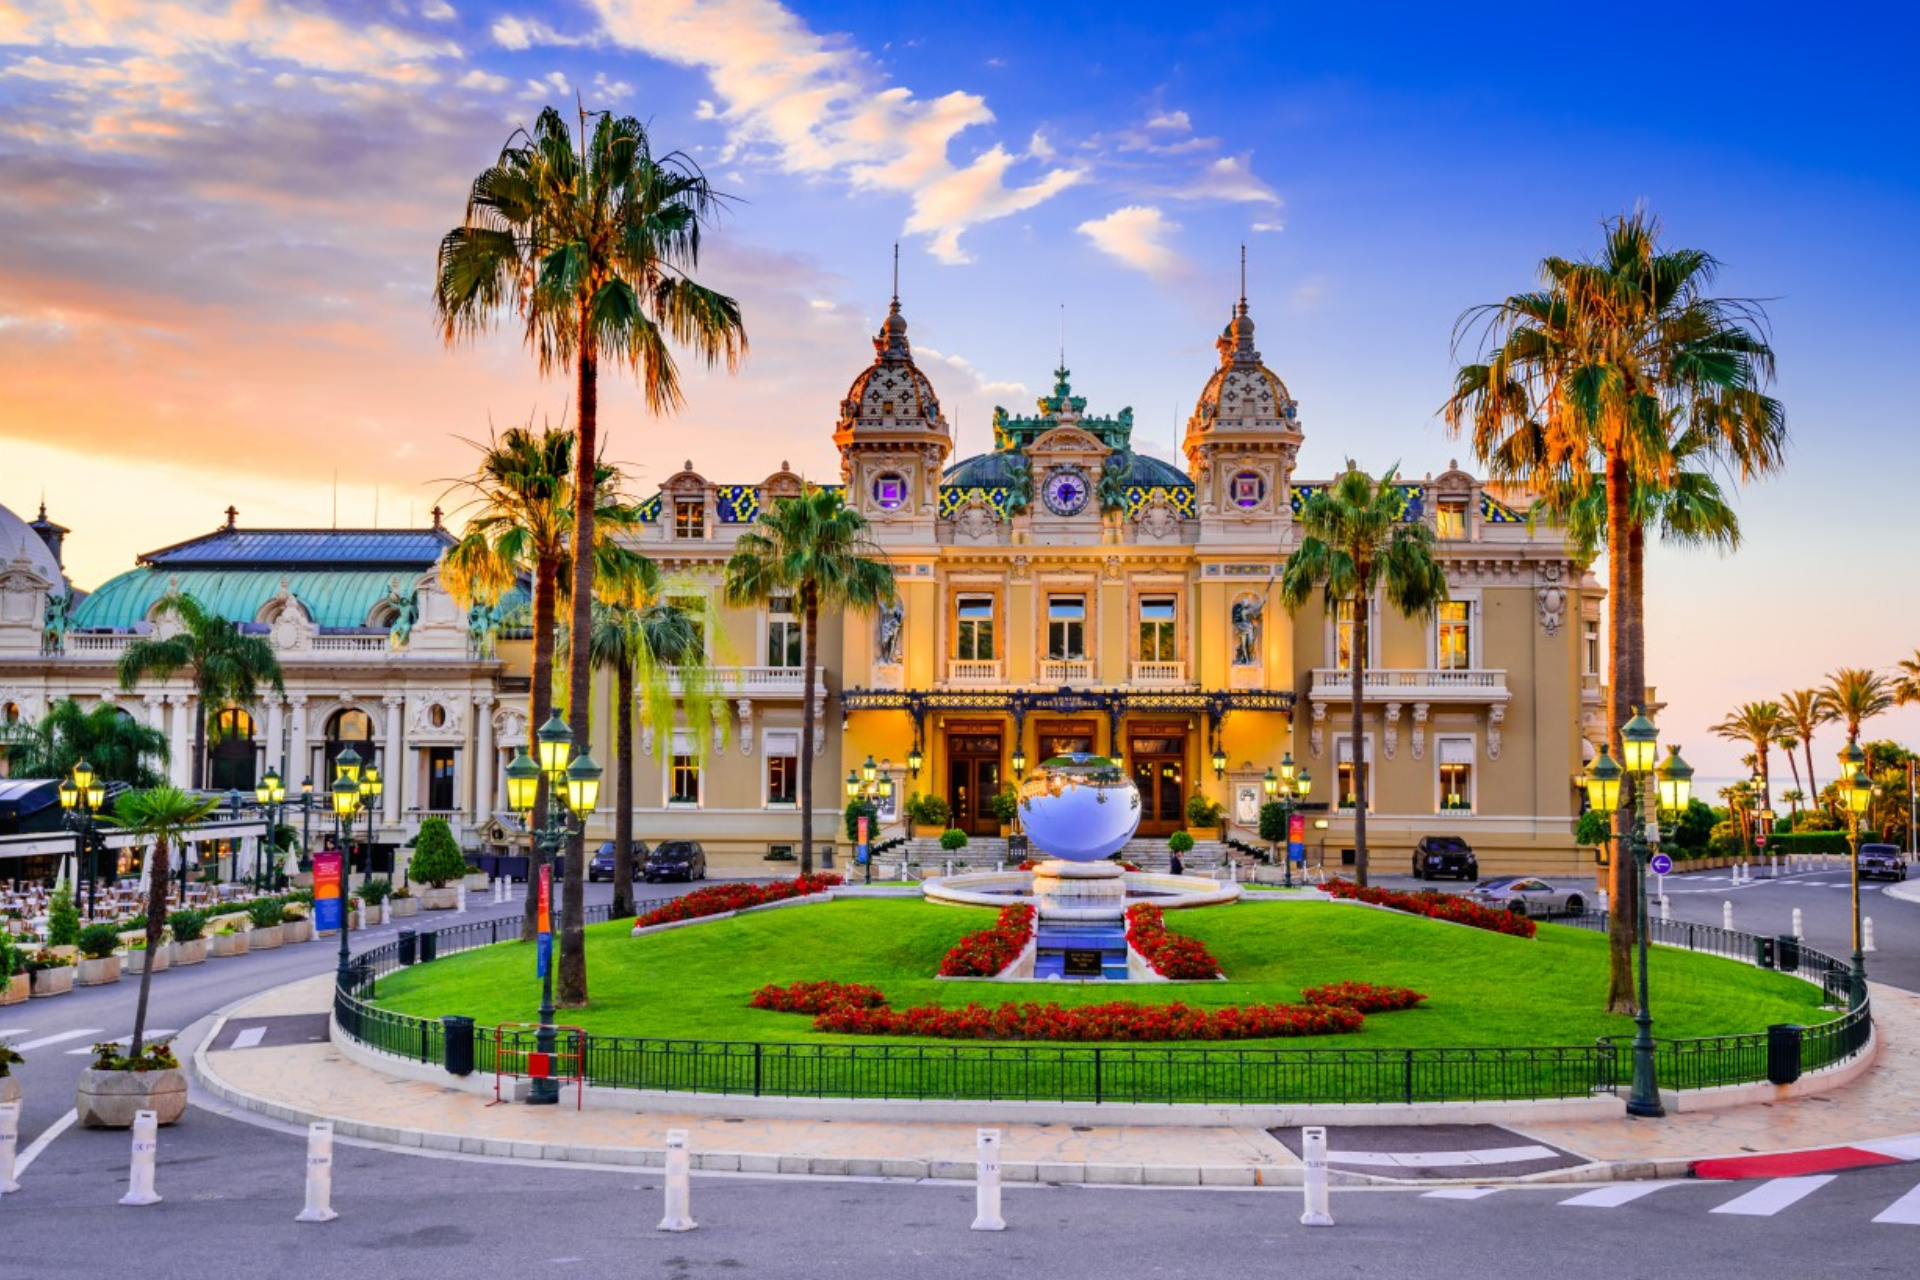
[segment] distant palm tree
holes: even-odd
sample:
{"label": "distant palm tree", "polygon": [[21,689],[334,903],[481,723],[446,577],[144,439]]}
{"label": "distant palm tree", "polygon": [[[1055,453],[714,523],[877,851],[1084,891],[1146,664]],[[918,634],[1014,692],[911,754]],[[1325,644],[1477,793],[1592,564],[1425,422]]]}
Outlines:
{"label": "distant palm tree", "polygon": [[1893,679],[1893,697],[1897,706],[1904,706],[1920,702],[1920,649],[1916,649],[1912,657],[1898,660],[1898,673]]}
{"label": "distant palm tree", "polygon": [[137,637],[123,650],[117,666],[120,688],[130,690],[148,676],[164,680],[184,670],[193,681],[199,702],[194,731],[191,787],[197,791],[205,786],[207,727],[210,716],[231,705],[249,706],[255,702],[261,684],[269,685],[276,693],[285,694],[284,676],[271,644],[262,637],[242,634],[234,624],[207,608],[191,595],[174,591],[161,598],[152,611],[156,620],[175,619],[182,629],[164,638],[149,636]]}
{"label": "distant palm tree", "polygon": [[1351,733],[1354,787],[1355,873],[1357,884],[1367,885],[1368,861],[1366,819],[1369,797],[1363,721],[1363,695],[1372,595],[1382,589],[1388,603],[1405,617],[1426,617],[1447,597],[1446,575],[1436,556],[1433,530],[1423,522],[1402,520],[1404,498],[1395,488],[1396,472],[1391,467],[1377,484],[1349,460],[1345,474],[1306,501],[1297,522],[1305,536],[1289,558],[1281,578],[1282,599],[1289,610],[1297,610],[1318,587],[1330,615],[1344,602],[1351,602],[1354,620],[1351,645]]}
{"label": "distant palm tree", "polygon": [[819,663],[817,628],[822,609],[844,614],[869,614],[896,600],[895,574],[880,546],[871,537],[867,520],[857,511],[845,505],[838,491],[809,487],[798,496],[777,499],[761,512],[757,525],[739,537],[725,568],[724,599],[734,606],[762,605],[779,596],[795,599],[803,618],[803,719],[800,752],[801,875],[813,871],[813,743],[815,731],[815,681]]}
{"label": "distant palm tree", "polygon": [[1791,790],[1783,794],[1782,799],[1788,801],[1797,813],[1799,801],[1805,796],[1801,786],[1798,763],[1794,754],[1801,742],[1791,731],[1776,737],[1775,741],[1788,761],[1794,777],[1794,785]]}
{"label": "distant palm tree", "polygon": [[1813,735],[1819,726],[1832,721],[1817,689],[1795,689],[1784,692],[1779,699],[1786,720],[1804,755],[1806,766],[1805,789],[1810,796],[1818,797],[1820,790],[1814,770],[1812,746]]}
{"label": "distant palm tree", "polygon": [[10,774],[15,777],[65,778],[79,761],[86,760],[101,780],[148,788],[166,781],[158,766],[165,764],[170,750],[164,733],[136,720],[123,709],[105,701],[84,709],[76,700],[69,698],[54,702],[37,723],[12,725],[0,734],[0,746],[4,746]]}
{"label": "distant palm tree", "polygon": [[1768,808],[1771,802],[1769,749],[1776,744],[1785,724],[1785,716],[1779,704],[1769,701],[1746,704],[1712,728],[1712,732],[1725,740],[1744,742],[1753,745],[1760,781],[1755,812]]}
{"label": "distant palm tree", "polygon": [[[1822,706],[1829,719],[1846,725],[1848,743],[1858,743],[1863,722],[1890,710],[1895,704],[1893,691],[1886,676],[1868,669],[1839,668],[1829,674],[1819,694]],[[1873,765],[1870,743],[1865,766],[1870,771]]]}
{"label": "distant palm tree", "polygon": [[[166,916],[170,848],[183,842],[189,831],[218,809],[218,799],[192,796],[171,785],[121,794],[109,820],[143,843],[151,842],[146,911],[146,945],[148,957],[158,955]],[[153,964],[142,965],[129,1057],[138,1057],[142,1051]]]}

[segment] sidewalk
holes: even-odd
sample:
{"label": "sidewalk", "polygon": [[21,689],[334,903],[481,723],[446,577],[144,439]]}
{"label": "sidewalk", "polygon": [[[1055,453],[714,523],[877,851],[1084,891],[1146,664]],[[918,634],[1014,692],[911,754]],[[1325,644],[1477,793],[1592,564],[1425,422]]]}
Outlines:
{"label": "sidewalk", "polygon": [[[195,1053],[191,1066],[198,1084],[233,1105],[296,1123],[330,1119],[340,1134],[389,1144],[490,1156],[606,1164],[661,1165],[666,1130],[685,1129],[696,1170],[750,1173],[972,1179],[977,1125],[945,1122],[782,1119],[652,1111],[574,1110],[568,1097],[559,1108],[489,1105],[492,1098],[419,1079],[374,1070],[349,1060],[333,1043],[273,1044],[271,1033],[222,1034],[225,1028],[279,1018],[314,1026],[330,1009],[332,974],[266,992],[227,1011]],[[1808,1149],[1848,1148],[1920,1135],[1920,995],[1876,986],[1873,997],[1881,1046],[1877,1061],[1846,1084],[1789,1101],[1673,1114],[1662,1120],[1609,1119],[1509,1124],[1505,1127],[1538,1143],[1583,1157],[1588,1163],[1524,1180],[1588,1181],[1685,1175],[1696,1160]],[[1291,1185],[1300,1182],[1300,1161],[1266,1129],[1252,1125],[1079,1125],[1010,1122],[1002,1125],[1002,1175],[1012,1181],[1171,1185]],[[1358,1184],[1374,1179],[1337,1172],[1336,1179]]]}

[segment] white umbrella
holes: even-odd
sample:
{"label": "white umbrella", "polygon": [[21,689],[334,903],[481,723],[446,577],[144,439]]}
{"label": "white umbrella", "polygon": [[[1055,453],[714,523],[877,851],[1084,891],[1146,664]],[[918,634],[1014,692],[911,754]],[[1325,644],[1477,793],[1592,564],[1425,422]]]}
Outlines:
{"label": "white umbrella", "polygon": [[71,871],[72,855],[62,855],[59,864],[53,892],[57,893],[64,889],[71,889]]}
{"label": "white umbrella", "polygon": [[151,884],[152,862],[152,855],[150,851],[142,860],[141,873],[139,883],[139,892],[144,897],[148,892]]}

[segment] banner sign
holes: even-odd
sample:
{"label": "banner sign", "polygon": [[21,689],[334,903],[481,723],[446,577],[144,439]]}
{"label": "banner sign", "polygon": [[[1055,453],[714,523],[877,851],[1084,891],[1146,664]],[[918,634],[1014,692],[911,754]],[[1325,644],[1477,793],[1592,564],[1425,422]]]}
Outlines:
{"label": "banner sign", "polygon": [[1304,840],[1305,828],[1305,818],[1302,813],[1289,814],[1288,827],[1287,857],[1290,862],[1303,864],[1305,860]]}
{"label": "banner sign", "polygon": [[315,931],[337,930],[343,927],[343,907],[342,890],[344,863],[342,852],[336,850],[320,850],[312,854],[314,923]]}
{"label": "banner sign", "polygon": [[869,820],[867,815],[862,814],[857,818],[856,864],[863,865],[867,863],[869,855],[868,847],[869,837],[868,824]]}
{"label": "banner sign", "polygon": [[537,961],[536,976],[544,978],[549,972],[552,948],[551,902],[552,867],[549,862],[539,868],[537,896]]}

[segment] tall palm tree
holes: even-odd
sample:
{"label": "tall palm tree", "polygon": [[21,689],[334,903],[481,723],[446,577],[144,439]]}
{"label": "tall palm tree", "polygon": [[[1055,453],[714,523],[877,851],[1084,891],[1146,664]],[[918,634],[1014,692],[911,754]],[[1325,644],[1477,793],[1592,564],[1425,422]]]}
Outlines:
{"label": "tall palm tree", "polygon": [[1792,789],[1782,795],[1782,799],[1788,801],[1792,808],[1793,812],[1797,814],[1800,800],[1804,798],[1804,792],[1801,788],[1799,765],[1795,753],[1800,745],[1800,739],[1789,729],[1776,737],[1775,741],[1788,761],[1794,780]]}
{"label": "tall palm tree", "polygon": [[[679,408],[683,397],[673,347],[687,347],[707,363],[736,367],[747,346],[738,303],[695,281],[702,227],[716,216],[723,201],[691,158],[677,151],[656,157],[645,126],[637,119],[601,114],[589,142],[583,109],[578,147],[561,112],[548,106],[531,129],[511,134],[497,161],[472,180],[464,222],[443,237],[438,253],[435,307],[449,345],[488,330],[504,309],[517,315],[543,374],[570,367],[575,375],[578,448],[575,464],[569,719],[576,743],[587,740],[591,676],[591,608],[596,486],[593,473],[601,453],[597,408],[597,375],[602,357],[633,371],[654,414]],[[562,908],[571,931],[583,905],[583,859],[577,839],[568,863]],[[584,952],[570,956],[563,932],[561,973],[563,997],[584,1002]]]}
{"label": "tall palm tree", "polygon": [[[1840,668],[1828,674],[1826,684],[1818,691],[1822,706],[1830,720],[1846,724],[1848,743],[1859,743],[1862,723],[1891,709],[1895,704],[1892,682],[1885,676],[1869,669]],[[1869,749],[1865,765],[1870,772],[1873,764],[1872,754]]]}
{"label": "tall palm tree", "polygon": [[868,614],[896,600],[895,574],[880,547],[872,540],[867,519],[844,503],[838,491],[808,487],[801,495],[779,499],[763,510],[754,528],[740,536],[724,571],[724,596],[729,605],[760,606],[779,596],[796,599],[803,621],[803,722],[800,754],[801,874],[811,874],[813,866],[813,743],[816,711],[813,694],[818,666],[817,628],[820,611]]}
{"label": "tall palm tree", "polygon": [[[1452,430],[1470,432],[1476,453],[1499,478],[1525,480],[1546,489],[1597,475],[1606,492],[1608,564],[1609,742],[1646,699],[1642,527],[1635,523],[1637,483],[1672,487],[1676,432],[1697,431],[1708,456],[1737,469],[1742,480],[1778,469],[1785,454],[1786,424],[1783,406],[1763,390],[1773,377],[1774,355],[1765,339],[1766,315],[1756,303],[1707,296],[1719,264],[1703,251],[1661,249],[1657,220],[1639,211],[1607,223],[1601,254],[1585,262],[1550,256],[1541,262],[1542,288],[1468,311],[1456,330],[1456,345],[1478,333],[1487,347],[1480,361],[1461,365],[1444,412]],[[1613,912],[1610,928],[1608,1008],[1617,1013],[1635,1009],[1631,962],[1632,912]],[[1613,862],[1613,900],[1631,902],[1639,867],[1624,857]],[[1624,787],[1615,830],[1629,830],[1632,789]]]}
{"label": "tall palm tree", "polygon": [[[151,841],[145,935],[148,956],[157,955],[165,925],[170,848],[182,842],[189,831],[218,808],[218,799],[192,796],[171,785],[124,793],[119,797],[109,820],[145,843]],[[142,968],[129,1056],[138,1057],[142,1051],[153,967],[150,963]]]}
{"label": "tall palm tree", "polygon": [[242,634],[233,623],[206,608],[192,595],[174,591],[162,598],[154,608],[155,620],[174,619],[181,629],[168,637],[137,637],[122,651],[117,670],[120,688],[130,690],[148,675],[163,680],[185,671],[194,683],[199,703],[194,732],[191,786],[195,791],[204,787],[208,717],[229,705],[251,706],[263,683],[282,695],[286,692],[282,670],[271,645],[262,637]]}
{"label": "tall palm tree", "polygon": [[1771,795],[1769,757],[1770,748],[1776,744],[1787,722],[1780,704],[1770,701],[1747,703],[1712,728],[1711,732],[1725,740],[1752,744],[1760,780],[1760,790],[1757,800],[1757,809],[1769,808]]}
{"label": "tall palm tree", "polygon": [[1401,520],[1404,498],[1395,490],[1396,470],[1391,467],[1377,483],[1349,460],[1344,475],[1305,502],[1298,522],[1304,537],[1289,557],[1281,577],[1282,598],[1289,610],[1297,610],[1318,586],[1330,614],[1343,602],[1352,602],[1354,620],[1350,660],[1351,736],[1353,758],[1356,882],[1365,887],[1368,874],[1366,823],[1369,796],[1363,720],[1363,688],[1373,592],[1382,590],[1388,603],[1405,617],[1425,617],[1447,598],[1446,574],[1436,556],[1433,530],[1423,522]]}
{"label": "tall palm tree", "polygon": [[1817,689],[1792,689],[1782,693],[1779,699],[1786,721],[1804,754],[1806,767],[1805,790],[1808,795],[1818,798],[1820,791],[1814,771],[1812,741],[1816,728],[1832,721]]}
{"label": "tall palm tree", "polygon": [[1892,677],[1893,683],[1892,691],[1896,706],[1904,706],[1920,702],[1920,649],[1916,649],[1912,657],[1898,660],[1896,674]]}
{"label": "tall palm tree", "polygon": [[17,777],[55,778],[67,776],[78,761],[87,760],[101,780],[141,787],[157,786],[166,780],[158,767],[167,761],[169,749],[165,733],[143,724],[112,703],[103,702],[86,709],[71,697],[54,702],[37,723],[12,725],[0,737],[0,745],[5,747],[10,775]]}

